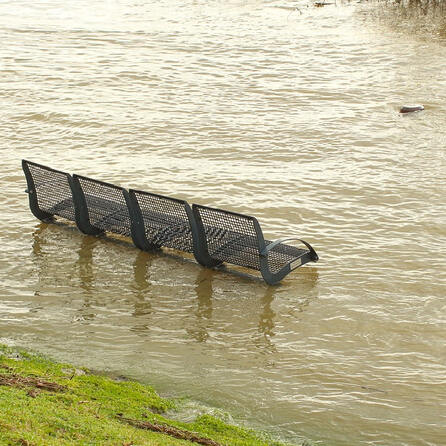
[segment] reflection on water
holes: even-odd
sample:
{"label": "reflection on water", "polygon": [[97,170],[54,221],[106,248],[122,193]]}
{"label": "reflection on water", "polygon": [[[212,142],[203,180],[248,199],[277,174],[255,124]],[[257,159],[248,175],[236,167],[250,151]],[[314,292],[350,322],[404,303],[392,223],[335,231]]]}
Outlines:
{"label": "reflection on water", "polygon": [[377,0],[370,8],[366,8],[365,13],[379,20],[380,24],[397,31],[406,34],[410,33],[422,39],[446,39],[446,3],[442,0],[410,0],[382,1]]}
{"label": "reflection on water", "polygon": [[[251,287],[257,288],[256,304],[257,310],[250,317],[258,313],[257,328],[251,336],[257,349],[276,350],[273,341],[276,314],[272,307],[277,288],[268,286],[262,282],[245,274],[225,270],[225,268],[209,269],[196,265],[186,259],[181,264],[177,255],[164,252],[149,253],[137,250],[129,242],[110,237],[95,237],[76,234],[76,230],[72,225],[37,223],[37,228],[33,233],[33,264],[37,269],[38,283],[34,286],[39,290],[59,287],[59,278],[53,273],[56,264],[62,277],[68,271],[66,277],[73,285],[78,283],[80,296],[76,319],[86,324],[94,321],[98,314],[95,309],[101,306],[102,298],[98,296],[97,290],[108,285],[97,273],[108,264],[110,252],[119,245],[128,250],[134,257],[131,276],[124,277],[130,270],[126,268],[119,272],[122,260],[118,259],[116,264],[112,265],[114,272],[122,277],[115,282],[125,281],[126,295],[122,297],[129,307],[128,314],[135,318],[135,324],[130,327],[131,331],[141,336],[147,336],[157,315],[152,303],[159,279],[156,264],[165,259],[169,264],[169,269],[174,268],[180,269],[186,265],[195,269],[196,277],[194,283],[190,283],[191,301],[188,308],[188,316],[194,316],[186,326],[185,331],[190,339],[198,343],[206,342],[211,336],[214,309],[213,300],[220,297],[222,290],[218,286],[214,292],[214,281],[220,285],[226,278],[222,274],[232,277],[234,283],[241,278],[245,278],[244,287],[246,292]],[[318,272],[316,268],[306,268],[307,281],[303,282],[300,290],[302,298],[300,302],[296,302],[294,310],[302,311],[314,297],[305,298],[306,294],[311,295],[318,279]],[[77,258],[70,262],[60,258],[60,251],[54,239],[55,235],[61,238],[74,235],[71,245],[64,247],[73,253],[77,253]],[[94,254],[95,249],[103,251],[99,256]],[[119,284],[116,293],[123,289]],[[226,288],[223,293],[230,292]]]}
{"label": "reflection on water", "polygon": [[81,245],[79,251],[78,250],[79,256],[78,260],[76,263],[75,267],[79,274],[80,283],[80,287],[85,291],[86,296],[90,295],[91,296],[94,285],[94,274],[92,265],[92,261],[93,257],[92,255],[95,244],[97,244],[97,239],[90,237],[83,237]]}
{"label": "reflection on water", "polygon": [[188,328],[189,335],[199,342],[205,342],[209,338],[209,334],[207,330],[209,326],[209,320],[212,319],[212,295],[213,291],[212,286],[212,276],[215,271],[203,269],[197,277],[195,289],[196,297],[196,309],[194,313],[196,317],[196,323],[195,327]]}
{"label": "reflection on water", "polygon": [[[137,318],[145,315],[147,320],[152,313],[152,306],[150,300],[150,284],[148,280],[150,269],[150,265],[153,259],[152,255],[145,252],[140,252],[135,259],[133,268],[134,276],[134,282],[130,287],[134,292],[135,299],[134,308],[132,315]],[[139,325],[136,325],[131,328],[134,332],[143,333],[150,327],[147,321]]]}
{"label": "reflection on water", "polygon": [[[438,446],[444,444],[446,420],[445,359],[446,219],[445,146],[446,79],[443,75],[446,48],[433,18],[416,19],[409,27],[409,19],[383,14],[364,5],[314,7],[312,2],[190,0],[128,1],[6,1],[0,2],[0,136],[3,157],[0,178],[1,230],[0,339],[35,349],[61,359],[151,382],[161,391],[229,410],[238,421],[268,430],[294,442],[305,436],[332,445],[363,445]],[[269,240],[290,236],[308,239],[320,254],[320,262],[295,270],[278,287],[268,287],[263,281],[232,267],[208,270],[173,252],[142,253],[123,240],[84,236],[71,225],[38,223],[29,211],[20,164],[21,157],[118,184],[257,216]],[[402,104],[423,103],[426,111],[402,117],[398,112]]]}

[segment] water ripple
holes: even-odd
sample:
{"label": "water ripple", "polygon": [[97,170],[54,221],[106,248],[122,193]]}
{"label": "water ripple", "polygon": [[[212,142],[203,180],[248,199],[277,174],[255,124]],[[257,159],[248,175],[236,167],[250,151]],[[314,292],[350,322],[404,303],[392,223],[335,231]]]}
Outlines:
{"label": "water ripple", "polygon": [[[446,48],[440,43],[397,34],[364,19],[351,7],[312,8],[309,2],[206,1],[182,2],[82,1],[68,5],[57,0],[34,3],[24,0],[0,3],[0,83],[2,160],[2,229],[0,330],[3,339],[96,369],[111,370],[156,384],[160,390],[201,400],[204,406],[229,407],[236,420],[267,429],[292,442],[306,436],[332,444],[361,444],[440,445],[445,435],[445,274],[446,207],[444,201],[446,84],[442,76]],[[48,225],[37,222],[27,209],[26,185],[20,170],[21,157],[110,182],[256,215],[270,239],[292,234],[308,239],[317,248],[322,261],[292,273],[280,287],[272,288],[242,270],[209,271],[173,252],[158,254],[139,253],[126,241],[84,237],[71,225]],[[425,112],[401,117],[400,105],[423,102]]]}

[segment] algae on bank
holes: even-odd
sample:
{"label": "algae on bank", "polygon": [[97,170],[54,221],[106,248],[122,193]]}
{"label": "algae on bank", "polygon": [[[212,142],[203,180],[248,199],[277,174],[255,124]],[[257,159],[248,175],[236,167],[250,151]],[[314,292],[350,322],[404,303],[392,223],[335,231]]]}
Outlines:
{"label": "algae on bank", "polygon": [[[56,363],[39,356],[0,345],[0,445],[42,446],[71,445],[111,445],[118,446],[144,445],[155,446],[195,445],[200,444],[212,446],[284,446],[284,444],[263,438],[254,432],[227,424],[209,415],[199,416],[193,423],[175,421],[162,416],[167,411],[175,408],[175,402],[159,397],[152,387],[131,381],[117,381],[105,376],[96,375],[69,365]],[[151,431],[147,426],[155,426],[158,432]]]}

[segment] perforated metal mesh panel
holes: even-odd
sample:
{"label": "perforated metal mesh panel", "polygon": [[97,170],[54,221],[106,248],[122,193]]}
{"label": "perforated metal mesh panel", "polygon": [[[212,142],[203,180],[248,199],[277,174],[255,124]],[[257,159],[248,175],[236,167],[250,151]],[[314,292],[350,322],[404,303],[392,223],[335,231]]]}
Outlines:
{"label": "perforated metal mesh panel", "polygon": [[131,236],[131,225],[129,213],[122,190],[122,188],[112,185],[84,177],[76,176],[84,193],[88,210],[91,225],[97,228],[126,236]]}
{"label": "perforated metal mesh panel", "polygon": [[260,270],[259,255],[259,244],[252,217],[236,214],[222,210],[196,206],[203,222],[208,248],[209,254],[212,258],[233,264]]}
{"label": "perforated metal mesh panel", "polygon": [[[268,265],[271,272],[275,273],[279,271],[287,264],[296,260],[303,255],[309,251],[306,249],[302,249],[292,246],[284,244],[279,244],[271,250],[268,255]],[[267,246],[271,241],[265,241]]]}
{"label": "perforated metal mesh panel", "polygon": [[57,215],[72,221],[75,221],[75,211],[71,191],[68,180],[68,174],[28,162],[26,162],[34,182],[36,190],[38,205],[41,210],[53,215]]}
{"label": "perforated metal mesh panel", "polygon": [[[259,256],[259,243],[252,217],[236,214],[223,210],[207,208],[207,207],[196,206],[202,220],[204,227],[210,256],[215,259],[234,264],[255,269],[260,271]],[[268,253],[268,265],[271,272],[276,273],[289,263],[296,260],[309,251],[285,244],[279,244]],[[272,242],[268,240],[264,240],[266,245]]]}
{"label": "perforated metal mesh panel", "polygon": [[140,191],[131,191],[134,193],[141,210],[143,218],[145,232],[148,242],[160,247],[162,246],[176,249],[188,252],[193,252],[193,241],[191,229],[185,207],[186,202]]}

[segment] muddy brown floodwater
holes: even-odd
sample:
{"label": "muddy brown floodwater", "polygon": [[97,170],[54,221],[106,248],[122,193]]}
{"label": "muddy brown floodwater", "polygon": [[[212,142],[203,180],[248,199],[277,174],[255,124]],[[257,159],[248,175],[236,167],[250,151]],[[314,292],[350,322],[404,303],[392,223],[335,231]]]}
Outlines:
{"label": "muddy brown floodwater", "polygon": [[[154,383],[160,391],[189,396],[199,411],[207,407],[228,409],[237,421],[268,430],[282,439],[296,441],[304,437],[330,445],[446,445],[446,181],[446,107],[446,41],[393,31],[350,6],[306,7],[303,2],[210,0],[30,1],[3,0],[0,4],[1,277],[0,292],[0,341],[25,346],[64,360]],[[73,227],[41,224],[29,212],[20,161],[24,158],[106,181],[257,216],[270,239],[292,234],[310,241],[322,260],[293,272],[279,287],[268,287],[262,281],[228,271],[209,271],[190,260],[167,254],[137,252],[130,244],[83,236]],[[398,109],[408,103],[423,103],[425,111],[401,116]]]}

